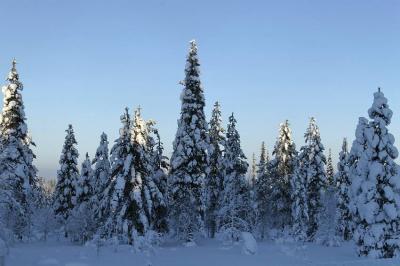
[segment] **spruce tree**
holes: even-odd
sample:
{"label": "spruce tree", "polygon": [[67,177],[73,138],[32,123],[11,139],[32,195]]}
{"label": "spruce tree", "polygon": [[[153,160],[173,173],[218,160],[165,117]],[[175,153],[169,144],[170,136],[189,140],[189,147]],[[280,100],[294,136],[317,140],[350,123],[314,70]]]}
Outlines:
{"label": "spruce tree", "polygon": [[148,230],[153,229],[159,229],[159,221],[166,217],[167,213],[167,205],[164,196],[154,182],[153,175],[154,168],[153,163],[152,151],[151,147],[156,143],[151,135],[151,130],[154,124],[154,121],[145,121],[141,116],[140,107],[135,113],[132,131],[131,135],[132,139],[132,160],[134,171],[132,178],[133,182],[133,200],[128,209],[131,213],[130,218],[133,222],[134,227],[138,234],[145,235]]}
{"label": "spruce tree", "polygon": [[210,173],[205,183],[206,203],[206,225],[209,237],[214,238],[217,228],[217,218],[219,205],[219,201],[221,197],[221,193],[223,190],[223,180],[224,176],[223,161],[223,156],[225,141],[224,130],[222,124],[221,112],[219,103],[216,102],[213,109],[209,126],[209,134],[210,144],[209,149],[210,169]]}
{"label": "spruce tree", "polygon": [[28,133],[23,101],[21,92],[23,89],[23,85],[19,80],[19,75],[16,68],[16,61],[12,61],[12,67],[6,79],[8,83],[2,89],[4,95],[3,100],[3,108],[0,120],[0,182],[2,185],[5,193],[9,195],[7,201],[10,205],[4,218],[8,218],[9,225],[15,234],[21,237],[25,228],[30,222],[31,209],[34,191],[37,184],[37,170],[33,164],[33,160],[35,156],[30,146],[35,146]]}
{"label": "spruce tree", "polygon": [[94,218],[94,209],[92,205],[92,199],[94,192],[93,171],[91,167],[91,161],[89,157],[88,153],[86,153],[86,157],[82,164],[80,177],[77,181],[76,190],[76,203],[70,214],[68,218],[67,224],[67,228],[68,236],[74,241],[78,242],[83,243],[89,239],[95,231],[97,224]]}
{"label": "spruce tree", "polygon": [[131,182],[131,174],[132,168],[130,164],[126,164],[128,157],[131,161],[130,151],[131,153],[131,119],[128,108],[125,108],[125,113],[120,117],[122,125],[120,132],[120,136],[115,141],[115,143],[111,149],[110,164],[111,162],[111,177],[108,181],[100,205],[101,220],[102,226],[99,231],[101,236],[107,238],[118,238],[120,242],[131,243],[131,236],[129,235],[129,231],[132,227],[128,228],[128,223],[126,219],[127,215],[127,207],[131,200],[130,194],[132,190]]}
{"label": "spruce tree", "polygon": [[182,104],[181,109],[181,116],[178,122],[178,128],[173,146],[173,153],[171,159],[171,167],[169,180],[170,220],[177,237],[187,242],[193,241],[198,233],[202,231],[203,227],[204,206],[203,191],[205,178],[209,172],[207,151],[209,140],[207,132],[208,126],[205,117],[204,110],[205,102],[203,90],[200,80],[199,61],[197,55],[197,46],[195,41],[191,41],[185,72],[185,78],[182,82],[184,87],[181,97]]}
{"label": "spruce tree", "polygon": [[69,217],[70,213],[77,203],[76,198],[76,189],[79,176],[78,166],[77,168],[79,154],[76,148],[77,142],[74,133],[72,125],[69,125],[66,131],[67,135],[66,135],[64,144],[59,162],[60,168],[57,173],[57,183],[55,191],[55,195],[54,206],[55,214],[65,223]]}
{"label": "spruce tree", "polygon": [[225,172],[223,196],[219,215],[220,217],[221,232],[226,238],[226,240],[235,241],[239,241],[240,232],[246,231],[248,232],[252,229],[250,228],[251,220],[251,212],[250,191],[248,183],[246,180],[246,175],[248,167],[247,159],[242,151],[240,143],[240,136],[236,128],[236,120],[233,114],[229,118],[229,122],[226,135],[226,142],[224,158],[224,166]]}
{"label": "spruce tree", "polygon": [[96,219],[100,222],[103,217],[102,216],[100,204],[102,201],[104,196],[104,191],[105,191],[110,180],[111,170],[109,155],[108,143],[107,135],[103,132],[100,138],[100,143],[96,151],[96,153],[92,163],[94,166],[92,182],[93,182],[93,191],[92,204],[95,211]]}
{"label": "spruce tree", "polygon": [[272,173],[273,179],[271,200],[274,202],[272,210],[272,215],[274,218],[275,227],[281,230],[286,226],[291,224],[291,205],[292,207],[291,196],[290,183],[293,176],[297,152],[292,138],[288,120],[280,125],[279,135],[273,151],[274,158],[272,162]]}
{"label": "spruce tree", "polygon": [[332,160],[332,156],[331,149],[329,149],[327,161],[326,167],[326,171],[327,185],[330,186],[334,186],[335,181],[334,174],[335,176],[334,169]]}
{"label": "spruce tree", "polygon": [[257,174],[257,167],[255,153],[253,153],[252,156],[252,160],[251,169],[249,175],[249,184],[251,189],[253,190],[256,182]]}
{"label": "spruce tree", "polygon": [[303,146],[297,160],[293,177],[291,181],[292,208],[292,219],[293,223],[292,230],[292,235],[296,241],[305,241],[309,238],[307,237],[308,223],[309,225],[308,208],[307,182],[308,172],[308,156],[307,151]]}
{"label": "spruce tree", "polygon": [[371,120],[365,129],[364,133],[367,141],[364,152],[358,162],[358,165],[361,170],[359,175],[355,176],[352,189],[356,192],[354,200],[357,211],[356,214],[358,223],[354,232],[354,236],[358,249],[359,256],[366,256],[376,258],[391,258],[399,254],[400,246],[400,238],[398,232],[400,225],[400,185],[398,173],[399,166],[395,162],[398,152],[394,145],[394,136],[388,132],[387,126],[391,123],[392,112],[383,93],[379,89],[374,95],[374,101],[372,107],[367,111]]}
{"label": "spruce tree", "polygon": [[317,231],[320,223],[320,218],[323,207],[321,200],[322,193],[326,187],[326,176],[325,167],[326,159],[324,155],[324,147],[321,142],[319,129],[314,118],[311,118],[309,126],[305,134],[305,139],[306,145],[302,147],[301,151],[307,160],[304,160],[303,166],[306,172],[307,188],[308,225],[307,236],[310,241],[314,240]]}
{"label": "spruce tree", "polygon": [[268,216],[270,216],[271,204],[270,200],[271,196],[271,175],[269,169],[269,164],[270,162],[268,152],[266,149],[264,141],[263,143],[262,141],[260,159],[257,168],[257,177],[255,187],[255,194],[256,216],[256,223],[258,231],[262,240],[265,238],[269,220],[272,218]]}
{"label": "spruce tree", "polygon": [[80,177],[79,178],[77,183],[76,192],[76,201],[77,205],[78,205],[84,202],[89,202],[94,193],[93,181],[92,176],[93,178],[93,171],[91,167],[91,163],[88,152],[86,155],[85,159],[82,164]]}
{"label": "spruce tree", "polygon": [[151,161],[150,163],[152,168],[152,179],[155,185],[161,194],[164,204],[159,206],[158,208],[154,210],[154,214],[152,218],[151,226],[152,230],[162,234],[169,232],[167,209],[168,209],[167,182],[169,166],[169,161],[168,157],[164,156],[163,153],[164,148],[163,147],[158,129],[155,126],[155,122],[151,121],[147,123],[149,136],[147,138],[147,149],[150,153]]}
{"label": "spruce tree", "polygon": [[335,177],[337,189],[337,202],[336,225],[336,233],[340,239],[347,241],[352,238],[352,216],[350,208],[350,197],[351,199],[350,189],[351,181],[350,183],[349,154],[347,140],[348,139],[344,138],[341,151],[339,155],[338,171]]}

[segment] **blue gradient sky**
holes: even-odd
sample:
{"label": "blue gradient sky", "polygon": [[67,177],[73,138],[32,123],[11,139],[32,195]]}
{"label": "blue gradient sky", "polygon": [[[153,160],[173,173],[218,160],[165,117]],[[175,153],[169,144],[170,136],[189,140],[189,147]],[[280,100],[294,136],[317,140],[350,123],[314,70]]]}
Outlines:
{"label": "blue gradient sky", "polygon": [[366,115],[377,86],[381,86],[394,113],[391,131],[398,138],[400,130],[400,1],[392,0],[337,0],[333,1],[307,0],[278,1],[111,1],[0,0],[0,76],[6,77],[12,58],[16,56],[21,79],[25,86],[23,94],[30,131],[36,143],[37,164],[41,175],[54,178],[68,122],[74,124],[81,158],[87,150],[93,156],[102,130],[108,134],[112,142],[117,136],[120,125],[119,117],[126,105],[131,108],[142,105],[144,117],[157,119],[168,155],[171,150],[180,108],[179,95],[182,87],[177,82],[183,78],[188,41],[194,38],[198,41],[203,83],[206,95],[208,118],[214,101],[220,100],[226,123],[229,112],[236,112],[245,153],[250,157],[252,152],[258,152],[261,141],[265,140],[271,150],[276,138],[279,123],[286,119],[290,120],[297,147],[303,144],[303,135],[310,116],[316,116],[325,147],[331,148],[336,156],[344,136],[352,139],[359,115]]}

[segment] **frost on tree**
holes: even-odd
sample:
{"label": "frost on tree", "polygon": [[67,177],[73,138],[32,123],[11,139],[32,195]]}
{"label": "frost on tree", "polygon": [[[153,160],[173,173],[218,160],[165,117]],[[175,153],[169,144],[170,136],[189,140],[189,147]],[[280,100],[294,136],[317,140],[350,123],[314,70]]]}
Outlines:
{"label": "frost on tree", "polygon": [[221,112],[219,103],[216,102],[213,109],[209,126],[209,137],[210,141],[209,152],[210,164],[209,162],[210,169],[210,173],[205,183],[206,203],[206,226],[208,234],[211,238],[214,238],[217,228],[217,218],[219,205],[219,201],[221,197],[221,193],[223,190],[223,180],[224,176],[223,163],[223,156],[225,141],[224,130],[222,124]]}
{"label": "frost on tree", "polygon": [[32,163],[35,156],[31,149],[31,145],[35,145],[28,134],[22,96],[23,85],[19,80],[19,75],[16,68],[16,61],[14,60],[12,64],[12,68],[7,77],[8,84],[2,87],[3,95],[3,108],[0,120],[0,191],[4,195],[8,195],[5,199],[6,206],[0,206],[1,211],[5,210],[0,215],[6,226],[12,230],[17,236],[21,237],[24,229],[30,221],[31,211],[29,207],[34,199],[32,193],[36,186],[37,178],[37,170]]}
{"label": "frost on tree", "polygon": [[94,165],[92,183],[93,181],[93,193],[92,204],[95,211],[95,215],[96,219],[100,222],[103,218],[103,214],[101,211],[102,209],[100,204],[103,200],[105,196],[104,193],[110,180],[110,175],[111,169],[109,157],[108,141],[106,133],[102,133],[99,146],[96,151],[96,153],[92,163]]}
{"label": "frost on tree", "polygon": [[253,190],[256,182],[257,174],[257,167],[255,153],[253,153],[252,156],[252,160],[251,169],[249,175],[249,180],[248,180],[251,190]]}
{"label": "frost on tree", "polygon": [[400,246],[399,230],[400,222],[400,178],[398,172],[398,166],[394,160],[398,157],[398,152],[394,145],[394,136],[388,132],[387,126],[391,123],[392,112],[389,108],[387,101],[380,89],[374,95],[374,101],[372,106],[368,111],[370,119],[368,126],[364,128],[364,136],[366,139],[366,144],[360,158],[357,163],[358,164],[359,174],[352,177],[353,181],[352,187],[352,191],[355,192],[354,201],[358,223],[354,232],[354,238],[358,247],[358,252],[360,256],[366,256],[376,258],[390,258],[398,255]]}
{"label": "frost on tree", "polygon": [[155,225],[159,220],[166,216],[167,211],[166,203],[162,194],[156,185],[153,178],[154,169],[153,160],[153,154],[149,147],[154,147],[154,141],[150,136],[150,129],[153,122],[147,122],[142,119],[139,110],[135,112],[133,123],[130,120],[128,109],[121,119],[123,126],[120,132],[120,137],[114,146],[111,151],[112,173],[111,181],[106,190],[104,199],[101,205],[103,209],[109,212],[109,216],[104,225],[102,234],[109,238],[113,237],[117,237],[121,242],[136,245],[136,240],[145,235],[150,230],[156,229]]}
{"label": "frost on tree", "polygon": [[76,192],[77,184],[79,177],[79,172],[77,167],[79,154],[75,146],[77,145],[72,125],[69,125],[66,131],[67,135],[66,135],[64,144],[60,158],[59,162],[60,168],[57,173],[57,183],[55,191],[55,195],[54,206],[55,213],[62,221],[64,223],[66,222],[72,210],[76,204]]}
{"label": "frost on tree", "polygon": [[167,233],[169,229],[168,224],[168,217],[167,212],[168,212],[167,183],[168,174],[169,166],[169,159],[163,153],[164,149],[158,129],[155,126],[155,122],[151,120],[146,122],[147,128],[147,145],[146,149],[150,156],[150,160],[149,164],[152,169],[152,179],[155,185],[161,194],[160,193],[160,198],[162,198],[163,205],[159,205],[159,207],[154,210],[153,215],[151,219],[151,229],[157,232],[162,234]]}
{"label": "frost on tree", "polygon": [[270,161],[268,153],[265,146],[265,142],[262,142],[260,158],[259,162],[257,166],[257,176],[254,190],[255,194],[256,220],[257,231],[258,231],[261,239],[264,239],[266,236],[266,230],[268,226],[271,219],[270,215],[271,205],[271,200],[270,202],[271,194],[271,186],[272,184],[270,171],[269,166]]}
{"label": "frost on tree", "polygon": [[224,188],[220,211],[219,213],[220,227],[221,232],[226,241],[238,241],[240,237],[240,232],[250,232],[251,228],[250,228],[252,212],[249,186],[246,177],[248,166],[247,160],[241,148],[240,137],[236,127],[236,120],[232,114],[229,118],[229,123],[227,128],[224,161],[225,176],[224,181]]}
{"label": "frost on tree", "polygon": [[159,189],[153,179],[154,170],[153,159],[153,150],[150,148],[155,146],[155,140],[151,135],[154,121],[146,121],[141,117],[140,108],[135,113],[134,121],[131,135],[132,139],[132,160],[134,171],[132,174],[133,190],[131,197],[133,197],[132,204],[129,206],[130,216],[133,221],[137,233],[143,235],[149,230],[165,230],[160,226],[159,222],[165,218],[167,214],[167,208],[164,196]]}
{"label": "frost on tree", "polygon": [[91,167],[91,161],[89,157],[88,153],[86,153],[86,157],[82,164],[81,170],[81,174],[77,182],[76,189],[76,204],[71,212],[67,222],[67,229],[68,235],[71,239],[71,240],[83,243],[89,239],[95,231],[97,224],[94,219],[94,206],[92,206],[92,198],[94,194],[93,171]]}
{"label": "frost on tree", "polygon": [[208,166],[208,158],[207,151],[209,139],[207,133],[208,127],[204,112],[205,100],[203,90],[200,79],[199,61],[197,55],[197,46],[195,41],[191,41],[185,71],[185,78],[182,82],[184,88],[181,95],[182,106],[181,107],[181,115],[178,121],[178,127],[173,146],[173,153],[171,159],[171,167],[169,181],[170,219],[171,224],[178,238],[188,242],[193,241],[196,234],[202,231],[203,227],[204,206],[203,191],[205,179],[209,171]]}
{"label": "frost on tree", "polygon": [[115,143],[111,149],[110,164],[111,162],[111,177],[109,178],[102,196],[99,213],[101,213],[100,223],[103,224],[99,230],[100,235],[108,239],[115,237],[122,241],[128,242],[129,237],[124,234],[124,229],[128,230],[127,226],[124,227],[124,221],[126,214],[125,198],[129,196],[131,189],[129,183],[131,179],[130,175],[131,169],[130,165],[126,165],[125,163],[130,153],[131,147],[131,119],[128,108],[126,108],[124,114],[120,117],[122,126],[119,132],[120,137],[115,140]]}
{"label": "frost on tree", "polygon": [[334,169],[332,160],[332,156],[331,149],[329,149],[327,161],[326,167],[326,171],[327,185],[330,186],[334,186],[335,181],[334,178]]}
{"label": "frost on tree", "polygon": [[291,225],[291,198],[290,183],[293,175],[297,153],[294,142],[293,142],[289,126],[289,122],[287,120],[280,125],[279,135],[273,151],[274,158],[271,163],[272,165],[271,173],[273,182],[272,185],[271,199],[274,203],[272,206],[271,214],[274,219],[274,227],[278,229],[283,230],[285,226]]}
{"label": "frost on tree", "polygon": [[336,223],[336,233],[339,238],[343,240],[347,241],[352,239],[353,223],[352,218],[352,214],[350,208],[350,201],[351,197],[350,190],[351,183],[350,176],[350,167],[349,154],[347,141],[346,137],[343,141],[342,149],[339,155],[339,161],[337,167],[338,171],[335,176],[337,190],[336,194],[337,200]]}
{"label": "frost on tree", "polygon": [[304,162],[302,168],[304,166],[307,185],[307,197],[308,219],[307,237],[312,242],[319,227],[321,211],[323,207],[321,199],[321,196],[326,186],[326,176],[325,167],[326,159],[324,155],[324,147],[321,142],[319,129],[314,118],[311,118],[309,126],[305,134],[305,139],[306,145],[302,147],[301,151],[307,159]]}
{"label": "frost on tree", "polygon": [[309,221],[308,212],[307,183],[308,165],[308,156],[306,148],[302,147],[296,163],[294,174],[291,180],[292,209],[292,235],[296,241],[304,241],[308,240],[307,233]]}

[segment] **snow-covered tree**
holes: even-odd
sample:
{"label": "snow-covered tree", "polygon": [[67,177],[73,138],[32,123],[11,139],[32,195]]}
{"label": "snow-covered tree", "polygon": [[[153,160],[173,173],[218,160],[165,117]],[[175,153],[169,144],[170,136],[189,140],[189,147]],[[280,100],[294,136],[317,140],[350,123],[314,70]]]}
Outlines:
{"label": "snow-covered tree", "polygon": [[350,240],[352,237],[352,231],[353,225],[352,216],[350,208],[350,187],[351,183],[350,181],[349,162],[349,154],[347,140],[348,139],[344,138],[341,151],[339,155],[339,161],[337,166],[338,170],[335,176],[336,183],[337,189],[337,202],[336,225],[336,233],[339,238],[346,241]]}
{"label": "snow-covered tree", "polygon": [[400,179],[398,171],[399,167],[395,162],[398,152],[394,145],[394,136],[388,132],[387,126],[391,123],[392,112],[389,108],[387,101],[380,89],[374,95],[374,101],[372,106],[368,111],[369,116],[372,121],[364,129],[364,136],[367,141],[363,152],[357,164],[360,170],[359,175],[352,176],[352,191],[355,192],[354,201],[357,216],[356,221],[358,222],[354,233],[354,238],[358,247],[358,252],[360,256],[365,256],[377,258],[390,258],[398,255],[400,247],[400,238],[399,234],[400,222]]}
{"label": "snow-covered tree", "polygon": [[159,192],[162,199],[163,204],[153,209],[153,214],[151,218],[151,230],[163,234],[169,231],[168,223],[168,199],[167,195],[168,185],[167,183],[168,179],[169,161],[168,157],[164,156],[163,152],[164,150],[160,135],[158,130],[155,126],[156,122],[151,120],[146,122],[147,130],[146,152],[148,153],[149,159],[148,163],[152,169],[151,171],[152,179]]}
{"label": "snow-covered tree", "polygon": [[76,204],[78,205],[82,203],[83,202],[89,202],[94,193],[93,181],[92,176],[93,178],[93,170],[91,167],[91,163],[88,152],[86,155],[85,159],[82,164],[81,170],[81,174],[78,180],[76,190]]}
{"label": "snow-covered tree", "polygon": [[8,84],[2,87],[3,95],[3,108],[0,120],[0,181],[6,194],[13,198],[12,202],[8,196],[8,205],[12,205],[11,211],[4,214],[4,218],[8,219],[7,225],[21,238],[26,225],[30,223],[30,218],[31,212],[30,208],[33,198],[31,195],[32,191],[36,185],[37,179],[37,170],[33,164],[33,160],[35,156],[31,148],[34,144],[29,136],[27,127],[23,101],[21,92],[23,89],[23,85],[19,80],[19,75],[16,68],[16,61],[12,61],[12,67],[7,77]]}
{"label": "snow-covered tree", "polygon": [[210,141],[209,154],[210,164],[209,162],[210,169],[210,173],[205,183],[206,203],[206,224],[208,235],[212,238],[214,238],[217,228],[217,218],[219,205],[219,201],[221,198],[221,193],[223,189],[223,180],[224,176],[223,161],[223,156],[225,141],[224,130],[222,124],[221,112],[219,103],[216,102],[213,109],[209,126],[209,137]]}
{"label": "snow-covered tree", "polygon": [[291,197],[290,183],[293,176],[297,153],[294,142],[293,142],[288,120],[287,120],[280,125],[279,135],[273,151],[274,158],[272,164],[271,174],[273,179],[271,197],[272,202],[275,202],[272,206],[271,214],[274,219],[274,226],[278,229],[284,230],[284,227],[291,224],[291,206],[292,208]]}
{"label": "snow-covered tree", "polygon": [[251,189],[253,189],[255,185],[257,176],[257,166],[255,154],[254,152],[252,155],[252,160],[251,169],[249,175],[249,179],[248,181]]}
{"label": "snow-covered tree", "polygon": [[307,233],[309,221],[308,216],[307,180],[308,160],[308,155],[305,148],[303,146],[297,160],[293,177],[291,180],[292,209],[292,235],[296,241],[303,241],[303,242],[307,240]]}
{"label": "snow-covered tree", "polygon": [[265,239],[266,230],[269,224],[271,217],[269,217],[270,214],[271,204],[270,200],[271,196],[271,175],[269,169],[269,165],[270,161],[268,153],[265,146],[265,142],[262,142],[261,149],[260,159],[257,168],[257,177],[254,190],[255,194],[256,216],[256,223],[261,239]]}
{"label": "snow-covered tree", "polygon": [[94,233],[97,224],[94,218],[94,209],[92,205],[92,200],[94,193],[93,171],[91,167],[91,161],[89,157],[88,153],[86,153],[86,157],[82,164],[81,170],[81,174],[77,182],[76,191],[76,204],[70,214],[68,218],[66,229],[67,229],[68,235],[72,240],[83,243],[89,239]]}
{"label": "snow-covered tree", "polygon": [[248,166],[247,160],[241,148],[240,140],[240,136],[236,128],[236,120],[233,114],[229,118],[229,123],[227,128],[224,161],[225,176],[224,179],[224,188],[220,211],[219,213],[220,219],[220,229],[226,240],[237,241],[239,240],[240,232],[246,231],[250,232],[251,214],[250,189],[246,177]]}
{"label": "snow-covered tree", "polygon": [[94,165],[93,175],[92,179],[93,185],[93,196],[91,200],[93,208],[95,211],[96,219],[100,221],[102,217],[102,213],[100,213],[101,207],[100,209],[100,204],[102,201],[104,196],[104,191],[105,191],[110,180],[111,170],[109,155],[108,143],[107,135],[103,132],[100,138],[100,143],[98,147],[94,158],[91,165]]}
{"label": "snow-covered tree", "polygon": [[109,178],[100,203],[99,215],[102,226],[99,231],[100,235],[108,239],[117,238],[122,242],[129,242],[128,229],[124,224],[126,216],[127,208],[126,204],[131,201],[130,196],[132,189],[130,185],[131,177],[131,165],[125,163],[131,151],[131,119],[128,108],[126,108],[124,114],[120,117],[122,126],[119,132],[120,136],[115,141],[115,143],[111,149],[110,164],[111,162],[111,178]]}
{"label": "snow-covered tree", "polygon": [[303,161],[302,167],[304,167],[307,184],[307,196],[308,218],[308,223],[307,236],[310,241],[313,241],[319,225],[320,223],[320,217],[323,206],[321,199],[322,194],[326,186],[326,176],[325,167],[326,159],[324,155],[324,147],[321,142],[319,129],[314,118],[311,118],[309,126],[305,134],[305,139],[306,145],[301,148],[302,155],[307,159]]}
{"label": "snow-covered tree", "polygon": [[327,161],[326,166],[326,171],[327,185],[330,186],[334,186],[335,181],[334,174],[335,176],[333,164],[332,157],[331,149],[329,149]]}
{"label": "snow-covered tree", "polygon": [[134,122],[131,135],[132,139],[132,151],[131,151],[134,170],[132,177],[133,188],[132,203],[129,207],[131,218],[137,234],[144,235],[148,230],[159,228],[157,220],[165,218],[167,214],[167,205],[164,196],[154,182],[153,175],[154,168],[153,164],[152,150],[149,148],[154,146],[155,142],[151,135],[151,130],[154,123],[153,121],[146,121],[141,117],[140,108],[135,112]]}
{"label": "snow-covered tree", "polygon": [[185,78],[182,82],[184,88],[181,97],[182,104],[181,109],[181,116],[178,122],[178,128],[173,146],[173,153],[171,159],[171,167],[169,181],[170,219],[171,224],[175,231],[177,237],[185,241],[190,242],[194,240],[197,233],[201,232],[203,227],[204,206],[203,191],[205,179],[209,172],[207,151],[209,143],[209,138],[207,133],[208,127],[204,112],[205,101],[203,90],[200,79],[199,61],[197,55],[197,46],[195,41],[191,41],[185,71]]}
{"label": "snow-covered tree", "polygon": [[58,216],[64,224],[69,217],[71,210],[76,206],[76,190],[77,184],[79,177],[79,171],[77,166],[78,162],[78,158],[79,154],[75,146],[77,145],[72,125],[69,125],[66,131],[67,133],[61,156],[59,161],[60,167],[57,173],[57,183],[55,191],[54,208],[56,216]]}

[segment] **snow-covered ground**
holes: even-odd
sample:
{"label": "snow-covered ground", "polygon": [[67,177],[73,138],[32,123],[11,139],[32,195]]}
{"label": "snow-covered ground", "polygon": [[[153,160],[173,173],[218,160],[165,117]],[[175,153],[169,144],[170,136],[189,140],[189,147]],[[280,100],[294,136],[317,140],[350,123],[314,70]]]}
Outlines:
{"label": "snow-covered ground", "polygon": [[247,255],[243,253],[241,245],[231,246],[223,246],[220,242],[206,240],[193,247],[186,247],[166,244],[156,250],[151,254],[135,253],[130,247],[124,246],[115,251],[112,247],[102,248],[98,255],[95,247],[87,246],[80,246],[64,243],[65,244],[55,242],[34,244],[20,244],[12,248],[9,255],[6,259],[6,266],[132,266],[218,266],[235,266],[239,265],[250,266],[286,266],[291,265],[295,266],[314,265],[349,266],[400,266],[400,259],[382,260],[370,260],[357,257],[352,244],[347,243],[340,247],[325,247],[313,244],[308,244],[302,247],[296,244],[271,242],[259,243],[257,255]]}

